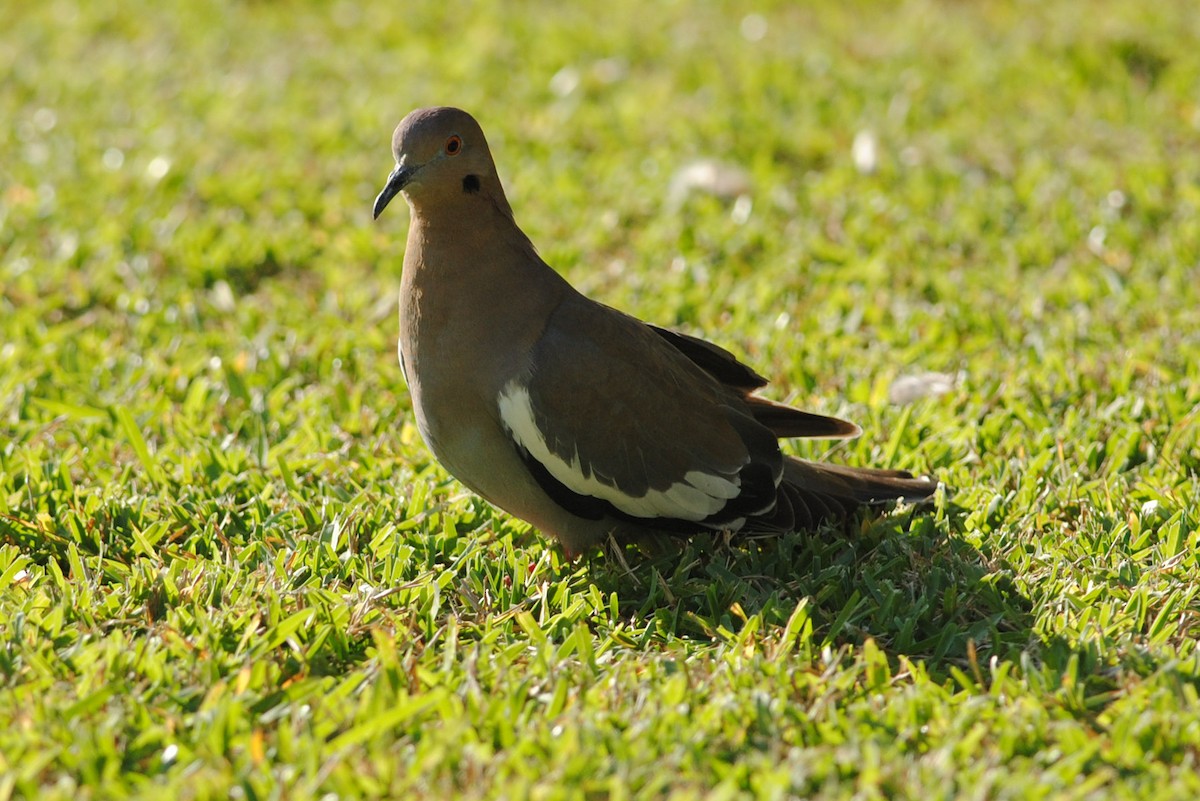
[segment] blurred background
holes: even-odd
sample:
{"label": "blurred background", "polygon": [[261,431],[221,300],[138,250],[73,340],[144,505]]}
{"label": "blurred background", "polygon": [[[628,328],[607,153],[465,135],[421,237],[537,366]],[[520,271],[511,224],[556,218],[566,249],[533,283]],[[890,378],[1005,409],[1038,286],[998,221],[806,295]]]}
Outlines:
{"label": "blurred background", "polygon": [[[982,2],[720,3],[478,4],[315,2],[173,2],[100,5],[59,1],[5,6],[3,44],[0,274],[10,327],[15,309],[31,329],[9,328],[3,393],[8,417],[30,371],[58,352],[41,339],[79,315],[103,325],[68,324],[59,344],[135,383],[129,361],[190,332],[221,329],[213,355],[254,354],[249,338],[301,355],[315,338],[295,333],[321,320],[320,338],[354,337],[360,347],[385,351],[405,229],[402,210],[373,225],[368,205],[392,165],[387,143],[394,123],[416,106],[453,103],[474,113],[488,133],[519,220],[549,261],[590,293],[663,324],[692,325],[774,351],[773,336],[798,340],[804,371],[833,372],[844,345],[804,341],[836,330],[851,353],[885,341],[892,356],[952,373],[970,359],[1000,360],[997,343],[1019,348],[1097,337],[1118,348],[1132,332],[1161,339],[1163,360],[1174,365],[1163,328],[1195,300],[1200,117],[1195,14],[1189,4]],[[120,392],[95,376],[78,386]]]}
{"label": "blurred background", "polygon": [[[0,116],[0,414],[9,476],[64,472],[104,499],[120,484],[231,473],[226,457],[270,475],[281,459],[308,482],[385,480],[401,497],[428,456],[415,439],[394,351],[396,298],[406,223],[403,203],[373,223],[369,206],[391,168],[390,131],[412,107],[447,103],[471,110],[486,130],[518,219],[547,260],[587,293],[641,317],[715,338],[776,380],[770,394],[826,412],[849,415],[882,434],[839,446],[851,460],[941,471],[974,503],[1032,454],[1057,449],[1064,464],[1102,465],[1115,436],[1121,465],[1142,463],[1168,448],[1175,471],[1195,468],[1195,450],[1172,428],[1197,402],[1200,223],[1200,18],[1190,3],[914,2],[502,4],[217,1],[99,4],[53,0],[0,10]],[[1067,435],[1072,414],[1096,427]],[[1112,408],[1137,410],[1114,423]]]}

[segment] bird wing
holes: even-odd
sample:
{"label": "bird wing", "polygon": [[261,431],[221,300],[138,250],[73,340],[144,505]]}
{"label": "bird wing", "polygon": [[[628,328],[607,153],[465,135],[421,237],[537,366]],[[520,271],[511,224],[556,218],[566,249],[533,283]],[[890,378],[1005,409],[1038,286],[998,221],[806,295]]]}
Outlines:
{"label": "bird wing", "polygon": [[[746,518],[772,510],[783,471],[783,458],[774,434],[754,417],[741,392],[726,386],[657,330],[629,316],[580,296],[570,296],[554,311],[531,354],[528,370],[503,386],[498,399],[501,420],[535,478],[553,499],[575,514],[595,519],[607,515],[677,527],[737,528]],[[690,337],[689,348],[728,355],[716,347],[702,348]],[[743,377],[755,375],[746,367]]]}
{"label": "bird wing", "polygon": [[840,439],[858,437],[862,431],[856,424],[836,418],[804,411],[748,394],[767,385],[768,381],[752,369],[739,361],[728,351],[704,340],[677,332],[650,325],[648,327],[706,372],[726,386],[741,391],[753,417],[772,431],[778,438],[823,438]]}

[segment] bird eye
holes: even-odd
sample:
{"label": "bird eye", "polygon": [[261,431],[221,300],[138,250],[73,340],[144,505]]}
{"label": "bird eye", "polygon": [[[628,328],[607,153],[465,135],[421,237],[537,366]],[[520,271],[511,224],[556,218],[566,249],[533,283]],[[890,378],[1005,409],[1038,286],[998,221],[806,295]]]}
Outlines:
{"label": "bird eye", "polygon": [[456,155],[461,151],[462,141],[460,137],[456,135],[452,135],[446,142],[444,148],[446,154],[452,156]]}

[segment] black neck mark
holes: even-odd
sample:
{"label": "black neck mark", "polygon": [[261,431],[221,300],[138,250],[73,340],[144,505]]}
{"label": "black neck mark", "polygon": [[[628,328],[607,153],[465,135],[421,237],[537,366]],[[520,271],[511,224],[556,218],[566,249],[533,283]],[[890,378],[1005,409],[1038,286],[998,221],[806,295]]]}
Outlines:
{"label": "black neck mark", "polygon": [[478,176],[473,174],[468,174],[463,180],[462,184],[464,192],[473,194],[479,192],[481,187],[480,181]]}

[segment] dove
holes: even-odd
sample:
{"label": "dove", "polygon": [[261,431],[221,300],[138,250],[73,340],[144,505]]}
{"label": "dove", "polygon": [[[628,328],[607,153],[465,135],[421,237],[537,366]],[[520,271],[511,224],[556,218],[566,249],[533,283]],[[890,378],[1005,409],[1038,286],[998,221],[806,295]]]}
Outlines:
{"label": "dove", "polygon": [[555,539],[572,558],[612,536],[621,540],[662,533],[690,535],[705,531],[778,532],[809,529],[854,515],[859,508],[901,499],[916,503],[932,497],[938,482],[903,471],[844,466],[801,459],[781,452],[780,438],[850,438],[862,433],[854,423],[782,405],[756,394],[768,381],[724,349],[699,338],[646,323],[583,295],[542,259],[515,220],[481,125],[463,109],[439,107],[414,110],[401,121],[391,140],[395,164],[373,206],[376,219],[398,194],[411,209],[401,278],[399,356],[420,435],[438,461],[468,489]]}

